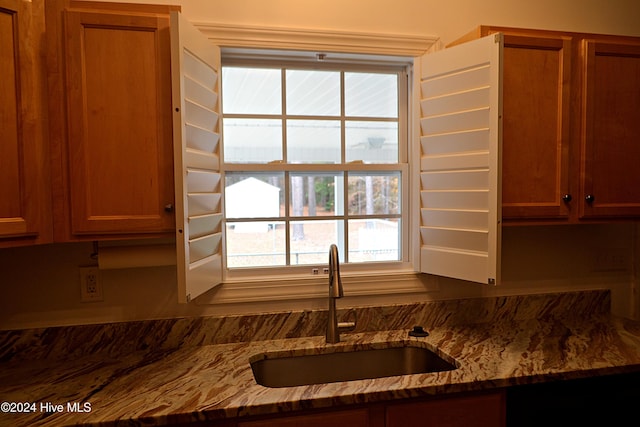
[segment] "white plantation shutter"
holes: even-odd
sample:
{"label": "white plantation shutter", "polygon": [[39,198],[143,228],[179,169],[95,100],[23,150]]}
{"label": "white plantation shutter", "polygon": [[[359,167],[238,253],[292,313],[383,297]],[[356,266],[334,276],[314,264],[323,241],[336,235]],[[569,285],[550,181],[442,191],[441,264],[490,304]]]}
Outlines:
{"label": "white plantation shutter", "polygon": [[501,70],[502,34],[496,34],[478,40],[424,56],[421,65],[421,94],[420,98],[421,154],[420,198],[421,272],[483,283],[499,283],[500,267],[501,215],[500,153],[501,147]]}
{"label": "white plantation shutter", "polygon": [[222,214],[220,160],[220,107],[219,93],[220,53],[218,48],[177,12],[171,12],[171,39],[173,100],[174,164],[176,203],[176,234],[178,277],[178,297],[180,302],[187,302],[222,282]]}

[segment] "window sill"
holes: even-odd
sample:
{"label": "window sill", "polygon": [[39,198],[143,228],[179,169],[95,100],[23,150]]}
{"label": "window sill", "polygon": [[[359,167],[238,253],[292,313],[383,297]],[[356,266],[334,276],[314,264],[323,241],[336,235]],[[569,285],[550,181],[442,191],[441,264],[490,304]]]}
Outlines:
{"label": "window sill", "polygon": [[[328,290],[328,280],[327,275],[321,274],[317,276],[277,277],[259,280],[228,281],[199,297],[195,301],[196,305],[257,303],[264,302],[281,302],[285,301],[322,299],[326,297]],[[343,273],[342,276],[345,298],[422,293],[439,291],[438,281],[433,279],[429,276],[407,270],[399,270],[382,273]]]}

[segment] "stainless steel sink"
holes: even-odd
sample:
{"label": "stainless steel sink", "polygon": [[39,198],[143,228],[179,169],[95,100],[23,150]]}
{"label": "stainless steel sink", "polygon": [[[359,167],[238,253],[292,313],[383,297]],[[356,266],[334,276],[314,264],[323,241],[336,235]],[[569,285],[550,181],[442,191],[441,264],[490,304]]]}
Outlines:
{"label": "stainless steel sink", "polygon": [[411,346],[398,347],[369,349],[350,351],[339,351],[321,354],[279,357],[268,354],[259,355],[251,364],[254,376],[258,384],[268,387],[284,387],[317,384],[345,381],[386,377],[400,375],[426,373],[454,370],[457,366],[454,360],[446,360],[427,348]]}

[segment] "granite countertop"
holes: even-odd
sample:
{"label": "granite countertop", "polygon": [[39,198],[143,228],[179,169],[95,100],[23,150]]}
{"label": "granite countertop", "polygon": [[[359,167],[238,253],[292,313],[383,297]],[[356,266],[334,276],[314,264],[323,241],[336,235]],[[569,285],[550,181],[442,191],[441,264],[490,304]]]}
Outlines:
{"label": "granite countertop", "polygon": [[[589,316],[577,315],[571,310],[550,315],[547,308],[545,314],[538,316],[499,316],[490,322],[458,324],[450,321],[428,328],[430,335],[424,338],[409,337],[406,329],[342,334],[342,343],[326,344],[323,336],[220,343],[172,346],[166,348],[138,349],[120,354],[105,352],[81,355],[69,359],[48,357],[29,360],[16,357],[0,364],[0,402],[36,403],[32,414],[0,413],[0,425],[124,425],[133,419],[145,425],[155,425],[294,411],[302,409],[331,407],[458,392],[480,390],[545,381],[640,371],[640,323],[612,316],[602,309]],[[456,361],[459,367],[450,371],[295,387],[269,388],[256,384],[249,363],[251,358],[266,352],[281,352],[295,354],[391,345],[395,346],[414,345],[428,348]],[[88,412],[69,411],[68,404],[74,405]],[[62,405],[62,413],[54,413],[57,405]]]}

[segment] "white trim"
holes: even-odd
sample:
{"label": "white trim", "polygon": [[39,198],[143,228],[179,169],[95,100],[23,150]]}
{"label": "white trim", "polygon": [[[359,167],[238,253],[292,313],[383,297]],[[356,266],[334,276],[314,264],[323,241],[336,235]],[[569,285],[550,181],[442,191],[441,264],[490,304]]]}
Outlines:
{"label": "white trim", "polygon": [[[196,299],[198,305],[213,304],[227,304],[274,301],[307,300],[322,298],[327,298],[327,277],[323,274],[315,278],[301,278],[297,280],[283,280],[275,278],[266,280],[234,282],[227,282]],[[361,297],[365,296],[409,294],[440,291],[439,282],[435,280],[420,280],[420,273],[396,271],[396,272],[381,273],[374,275],[358,275],[342,276],[346,294],[350,297]]]}
{"label": "white trim", "polygon": [[[410,74],[416,58],[441,46],[439,38],[434,36],[362,33],[318,30],[228,25],[212,23],[194,23],[196,27],[215,45],[230,51],[236,48],[257,49],[273,49],[324,52],[338,52],[336,60],[342,60],[350,54],[358,54],[358,60],[367,62],[367,58],[378,63],[386,55],[389,63],[396,66],[401,62]],[[304,307],[326,299],[326,276],[311,277],[299,273],[297,274],[258,280],[245,277],[237,281],[227,276],[223,284],[193,301],[199,305],[211,304],[229,306],[261,307],[265,304],[290,306],[296,300],[305,301]],[[417,233],[402,241],[411,248],[410,262],[396,262],[394,270],[381,271],[382,265],[372,265],[371,271],[359,273],[351,272],[348,264],[343,265],[343,279],[349,297],[374,297],[383,295],[393,299],[439,291],[439,282],[416,272],[419,249],[413,239],[420,239]],[[406,195],[406,191],[416,192],[412,176],[415,166],[404,173],[409,173],[403,193],[403,210],[408,213],[410,235],[418,228],[413,215],[406,210],[410,198],[413,203],[416,197]],[[414,151],[414,129],[410,129],[408,137],[409,153]],[[414,105],[407,105],[407,114],[414,113]],[[412,80],[409,75],[407,85],[413,91]],[[413,99],[414,93],[407,93],[409,99]],[[411,127],[412,118],[408,115],[407,119]]]}
{"label": "white trim", "polygon": [[231,25],[225,24],[200,22],[194,24],[207,38],[215,44],[222,47],[241,47],[275,49],[284,49],[373,54],[382,55],[407,56],[420,56],[424,54],[440,39],[436,36],[350,32],[334,30],[323,30]]}

